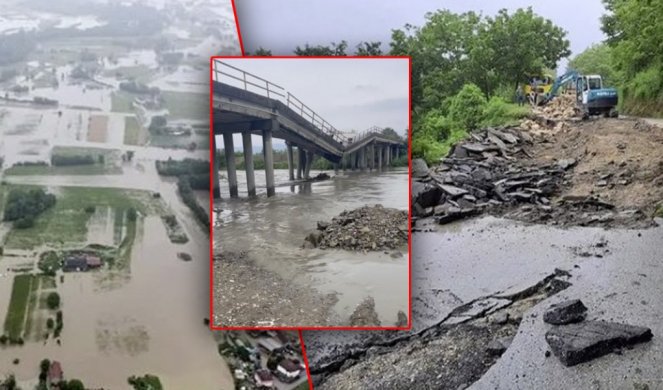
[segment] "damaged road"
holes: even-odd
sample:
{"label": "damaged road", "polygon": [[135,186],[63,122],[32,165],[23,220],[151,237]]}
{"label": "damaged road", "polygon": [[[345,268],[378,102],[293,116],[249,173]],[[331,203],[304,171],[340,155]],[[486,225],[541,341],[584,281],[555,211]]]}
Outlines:
{"label": "damaged road", "polygon": [[448,156],[429,169],[421,159],[413,163],[412,199],[414,216],[418,218],[433,216],[442,224],[485,213],[527,222],[566,226],[590,226],[639,228],[653,226],[652,219],[663,198],[663,130],[638,119],[594,119],[586,121],[552,119],[541,117],[533,117],[538,121],[526,120],[519,127],[482,129],[471,133],[470,138],[454,146]]}
{"label": "damaged road", "polygon": [[[598,389],[640,386],[660,387],[656,374],[663,355],[663,348],[657,335],[663,334],[663,307],[655,298],[663,293],[663,278],[659,265],[663,250],[659,244],[663,234],[662,228],[639,230],[587,228],[558,228],[542,225],[530,225],[488,217],[441,226],[428,217],[430,232],[413,234],[413,330],[404,332],[304,332],[311,371],[318,389],[396,388],[451,389],[465,388],[484,389],[542,388]],[[544,312],[553,304],[580,297],[587,309],[585,322],[606,321],[651,328],[654,338],[650,341],[568,368],[555,357],[544,336],[554,326],[543,322]],[[580,256],[573,248],[597,247],[605,251],[603,256]]]}

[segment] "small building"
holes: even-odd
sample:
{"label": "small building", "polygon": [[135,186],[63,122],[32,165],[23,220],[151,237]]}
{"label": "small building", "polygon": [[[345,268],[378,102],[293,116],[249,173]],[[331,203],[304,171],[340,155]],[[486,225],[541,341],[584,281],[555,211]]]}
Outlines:
{"label": "small building", "polygon": [[281,351],[283,348],[283,344],[276,340],[272,338],[262,338],[257,341],[257,347],[261,349],[270,354]]}
{"label": "small building", "polygon": [[256,384],[257,387],[265,387],[269,388],[273,387],[273,376],[271,372],[268,370],[262,369],[256,371],[254,377]]}
{"label": "small building", "polygon": [[290,359],[284,359],[277,365],[277,373],[280,379],[287,383],[293,382],[300,376],[301,372],[301,367],[299,363],[294,361]]}
{"label": "small building", "polygon": [[61,365],[58,361],[52,361],[49,367],[47,374],[47,380],[48,384],[52,386],[60,383],[63,379],[63,373]]}
{"label": "small building", "polygon": [[86,258],[81,255],[77,254],[75,255],[70,255],[65,258],[63,265],[63,272],[83,272],[88,270],[88,264]]}
{"label": "small building", "polygon": [[99,256],[92,254],[86,254],[85,257],[86,262],[88,268],[98,268],[102,266],[103,262]]}
{"label": "small building", "polygon": [[234,374],[235,378],[238,380],[245,380],[246,378],[246,373],[241,369],[235,369]]}

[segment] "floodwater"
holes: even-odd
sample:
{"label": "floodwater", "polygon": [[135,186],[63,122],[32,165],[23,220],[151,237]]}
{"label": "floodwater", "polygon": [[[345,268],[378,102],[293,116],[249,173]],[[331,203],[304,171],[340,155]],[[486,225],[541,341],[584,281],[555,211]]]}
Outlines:
{"label": "floodwater", "polygon": [[[408,210],[408,180],[407,169],[395,169],[384,172],[340,172],[333,180],[293,185],[281,185],[288,182],[288,170],[275,170],[276,196],[268,199],[264,195],[264,171],[256,171],[256,183],[263,188],[258,188],[259,198],[254,200],[247,199],[244,171],[238,171],[240,199],[229,200],[227,182],[222,179],[221,186],[222,199],[214,205],[223,210],[216,215],[214,234],[215,251],[247,251],[249,256],[266,268],[281,275],[286,279],[309,286],[321,293],[336,293],[339,300],[334,309],[346,326],[348,318],[358,304],[369,296],[374,298],[381,323],[386,326],[394,326],[398,311],[408,312],[408,252],[406,246],[397,250],[404,255],[395,259],[383,252],[371,252],[365,253],[335,250],[301,249],[305,236],[316,228],[316,222],[320,220],[330,220],[345,210],[351,210],[366,205],[381,204],[386,207]],[[320,172],[316,171],[310,174],[314,176]],[[326,172],[333,176],[335,172]]]}
{"label": "floodwater", "polygon": [[[169,243],[162,221],[157,217],[147,217],[132,253],[131,278],[122,281],[122,289],[100,288],[111,275],[100,273],[65,274],[64,283],[58,287],[63,302],[64,322],[62,345],[58,346],[52,341],[46,344],[30,342],[21,347],[4,349],[0,366],[14,371],[19,381],[34,377],[37,364],[43,357],[61,361],[68,378],[83,378],[88,387],[125,388],[127,376],[149,372],[157,374],[166,388],[233,388],[230,374],[217,353],[212,335],[202,320],[208,316],[208,293],[205,287],[208,279],[208,252],[200,237],[183,246]],[[175,256],[180,250],[192,254],[193,262],[183,262]],[[12,280],[4,277],[1,282],[5,291]],[[11,361],[15,358],[21,359],[21,365],[12,366]]]}

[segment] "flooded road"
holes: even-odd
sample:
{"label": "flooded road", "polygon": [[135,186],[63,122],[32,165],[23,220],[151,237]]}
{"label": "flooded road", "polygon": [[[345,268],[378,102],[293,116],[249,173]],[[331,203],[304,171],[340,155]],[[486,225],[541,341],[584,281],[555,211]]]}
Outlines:
{"label": "flooded road", "polygon": [[[392,326],[396,323],[398,311],[408,312],[408,259],[406,246],[397,250],[403,255],[395,258],[390,255],[395,251],[363,253],[338,250],[302,249],[305,236],[316,229],[316,222],[330,220],[345,210],[351,210],[366,205],[381,204],[385,207],[408,210],[408,180],[407,169],[396,169],[386,172],[340,172],[334,179],[320,182],[291,185],[278,185],[288,182],[288,170],[274,170],[277,196],[270,198],[264,197],[264,172],[256,171],[259,198],[252,200],[247,199],[244,171],[238,171],[240,199],[228,199],[227,182],[221,181],[222,199],[214,205],[223,210],[215,216],[214,239],[215,251],[244,251],[261,266],[279,274],[285,279],[313,288],[321,294],[335,293],[339,301],[333,306],[334,313],[344,325],[359,303],[369,296],[374,298],[378,315],[383,326]],[[319,174],[316,170],[311,176]]]}

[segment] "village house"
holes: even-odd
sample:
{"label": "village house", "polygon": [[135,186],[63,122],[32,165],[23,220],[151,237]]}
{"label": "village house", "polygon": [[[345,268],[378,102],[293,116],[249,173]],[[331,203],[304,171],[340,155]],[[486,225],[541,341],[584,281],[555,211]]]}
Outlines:
{"label": "village house", "polygon": [[300,376],[301,372],[301,367],[299,363],[294,361],[290,359],[284,359],[277,365],[277,376],[283,381],[287,383],[294,382]]}
{"label": "village house", "polygon": [[263,369],[264,370],[257,370],[255,373],[254,377],[256,384],[257,388],[264,387],[269,388],[273,387],[273,376],[271,372],[267,370]]}
{"label": "village house", "polygon": [[88,270],[88,266],[87,261],[85,257],[80,255],[70,255],[65,258],[63,265],[63,272],[83,272]]}
{"label": "village house", "polygon": [[282,350],[284,346],[279,341],[272,338],[262,338],[257,341],[257,347],[264,351],[268,354],[272,354],[278,352]]}
{"label": "village house", "polygon": [[103,263],[102,259],[98,256],[93,254],[83,253],[84,254],[78,253],[76,254],[71,254],[66,257],[63,264],[63,271],[68,272],[84,272],[90,269],[102,267]]}

